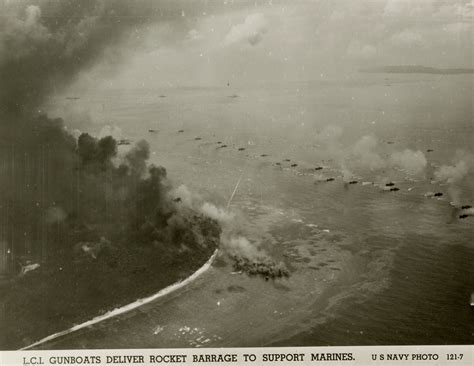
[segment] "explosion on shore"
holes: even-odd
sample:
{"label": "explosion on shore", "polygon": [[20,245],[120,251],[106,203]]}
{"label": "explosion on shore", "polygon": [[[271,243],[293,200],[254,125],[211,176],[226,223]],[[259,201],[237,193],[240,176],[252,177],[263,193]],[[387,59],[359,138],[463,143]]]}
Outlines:
{"label": "explosion on shore", "polygon": [[251,259],[241,256],[235,255],[232,256],[233,264],[233,269],[236,271],[241,271],[251,276],[258,275],[263,276],[266,280],[286,277],[287,278],[290,277],[290,273],[282,262],[277,263],[268,258],[263,257]]}

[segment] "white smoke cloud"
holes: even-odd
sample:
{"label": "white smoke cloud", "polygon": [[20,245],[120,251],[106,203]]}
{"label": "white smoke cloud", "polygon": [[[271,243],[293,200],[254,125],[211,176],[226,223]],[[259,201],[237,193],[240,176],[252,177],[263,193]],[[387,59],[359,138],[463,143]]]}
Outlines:
{"label": "white smoke cloud", "polygon": [[222,208],[217,207],[209,202],[206,202],[201,206],[200,211],[207,216],[216,220],[221,223],[228,223],[234,219],[235,218],[235,214],[228,211]]}
{"label": "white smoke cloud", "polygon": [[234,25],[226,36],[224,40],[224,45],[230,45],[235,43],[246,42],[253,46],[257,44],[262,40],[263,36],[267,31],[267,22],[263,14],[259,13],[254,13],[256,14],[251,14],[246,17],[243,23]]}
{"label": "white smoke cloud", "polygon": [[197,211],[217,221],[223,226],[224,230],[228,229],[235,219],[236,218],[236,214],[227,210],[223,208],[218,207],[212,203],[206,202],[197,194],[192,193],[185,185],[181,185],[171,191],[170,194],[171,199],[179,199],[178,205]]}
{"label": "white smoke cloud", "polygon": [[122,138],[122,132],[121,128],[115,125],[109,126],[111,125],[106,125],[104,126],[103,126],[98,135],[98,138],[103,138],[108,136],[112,136],[114,139],[119,140]]}
{"label": "white smoke cloud", "polygon": [[391,155],[390,160],[392,164],[398,167],[403,170],[407,173],[411,175],[417,175],[423,172],[427,165],[427,161],[425,156],[423,152],[419,151],[414,151],[406,148],[403,152],[395,152]]}
{"label": "white smoke cloud", "polygon": [[450,184],[456,183],[460,181],[468,174],[469,170],[469,166],[466,161],[462,160],[457,162],[453,165],[443,165],[435,172],[435,176],[436,180],[441,181],[445,181]]}
{"label": "white smoke cloud", "polygon": [[240,257],[244,257],[250,260],[255,260],[264,258],[268,257],[265,251],[259,248],[258,243],[251,243],[246,237],[242,236],[223,236],[221,239],[224,249],[231,255],[239,256]]}
{"label": "white smoke cloud", "polygon": [[383,168],[386,164],[380,155],[376,151],[378,143],[377,139],[372,135],[363,136],[359,141],[357,141],[353,148],[353,154],[359,159],[359,163],[362,167],[374,170]]}
{"label": "white smoke cloud", "polygon": [[461,204],[462,198],[462,191],[459,186],[461,182],[465,182],[474,167],[474,155],[462,151],[458,151],[454,160],[455,162],[451,165],[442,165],[434,173],[436,181],[449,183],[448,191],[453,204],[457,205]]}

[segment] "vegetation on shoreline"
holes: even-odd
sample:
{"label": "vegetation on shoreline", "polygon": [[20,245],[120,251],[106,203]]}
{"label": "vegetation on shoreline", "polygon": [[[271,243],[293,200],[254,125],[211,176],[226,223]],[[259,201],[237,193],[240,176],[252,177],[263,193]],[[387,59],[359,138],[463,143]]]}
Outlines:
{"label": "vegetation on shoreline", "polygon": [[206,262],[219,243],[221,229],[217,221],[184,205],[170,194],[172,189],[164,168],[147,164],[149,149],[146,141],[140,141],[123,156],[117,156],[117,141],[110,136],[98,139],[84,133],[76,140],[63,129],[61,120],[51,120],[42,115],[37,121],[38,133],[33,140],[21,147],[24,156],[32,155],[46,145],[50,152],[39,156],[39,164],[30,166],[27,159],[15,160],[15,172],[28,165],[34,172],[29,176],[15,176],[0,197],[9,209],[4,217],[12,229],[5,240],[13,245],[8,249],[9,276],[0,283],[0,329],[0,349],[10,349],[23,347],[50,334],[63,330],[113,309],[149,295],[177,281],[187,277]]}

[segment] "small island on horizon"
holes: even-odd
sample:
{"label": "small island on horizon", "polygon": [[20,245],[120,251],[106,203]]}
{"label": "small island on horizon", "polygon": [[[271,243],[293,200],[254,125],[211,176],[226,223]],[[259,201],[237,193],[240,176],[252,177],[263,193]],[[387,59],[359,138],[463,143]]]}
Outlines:
{"label": "small island on horizon", "polygon": [[474,68],[439,68],[420,65],[388,65],[384,66],[375,67],[367,68],[363,68],[359,69],[359,72],[364,73],[383,73],[406,74],[430,74],[447,75],[470,74],[474,74]]}

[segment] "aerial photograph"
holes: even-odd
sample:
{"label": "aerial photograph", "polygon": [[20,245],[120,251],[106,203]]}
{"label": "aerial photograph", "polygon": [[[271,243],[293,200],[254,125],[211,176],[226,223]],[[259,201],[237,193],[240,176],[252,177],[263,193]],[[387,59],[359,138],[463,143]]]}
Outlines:
{"label": "aerial photograph", "polygon": [[473,345],[474,333],[474,0],[0,0],[0,350],[163,349],[241,347],[299,347],[413,345]]}

